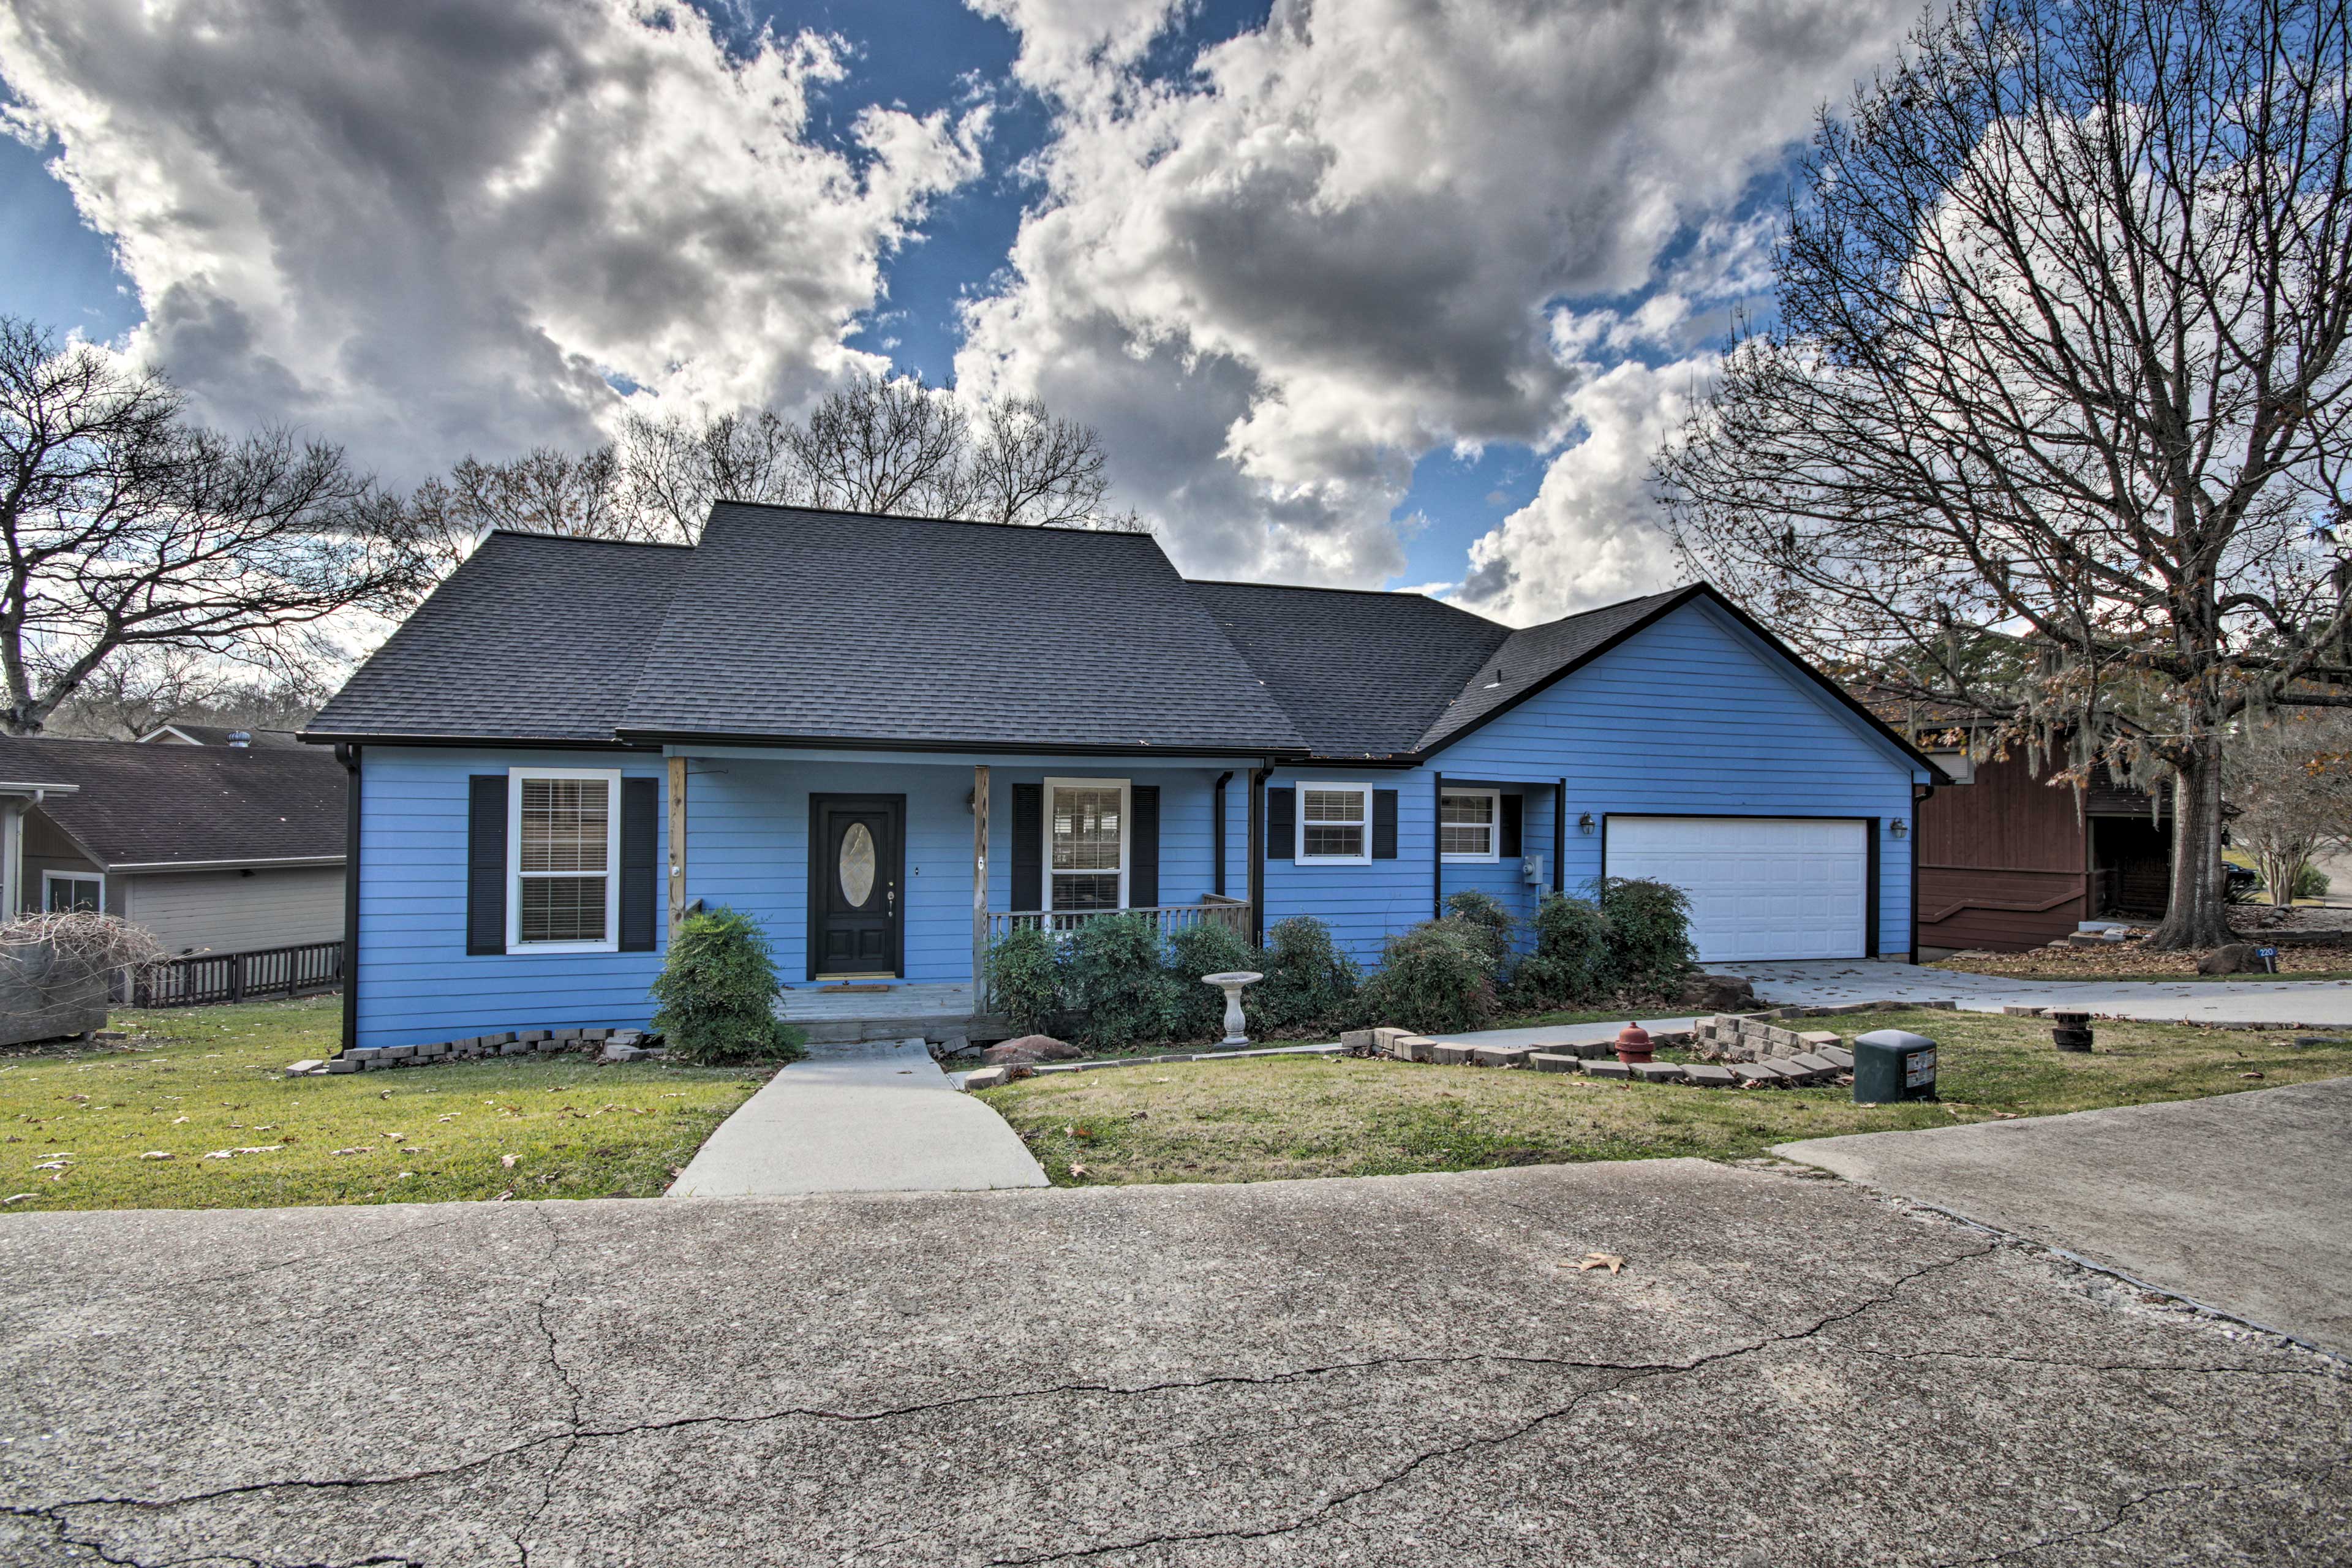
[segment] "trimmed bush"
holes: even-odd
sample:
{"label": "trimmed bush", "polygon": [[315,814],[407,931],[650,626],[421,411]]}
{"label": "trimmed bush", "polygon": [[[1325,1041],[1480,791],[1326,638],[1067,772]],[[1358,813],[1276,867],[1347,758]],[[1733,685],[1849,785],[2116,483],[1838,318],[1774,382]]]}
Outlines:
{"label": "trimmed bush", "polygon": [[1506,905],[1493,895],[1481,890],[1468,889],[1452,894],[1444,902],[1449,916],[1464,921],[1475,932],[1481,949],[1488,957],[1490,972],[1499,984],[1503,971],[1511,955],[1513,936],[1518,922]]}
{"label": "trimmed bush", "polygon": [[1060,984],[1055,942],[1034,924],[1016,927],[989,949],[985,958],[991,1010],[1006,1017],[1022,1035],[1047,1033],[1051,1015],[1059,1008]]}
{"label": "trimmed bush", "polygon": [[802,1055],[805,1036],[776,1016],[775,1005],[779,993],[771,944],[756,920],[723,906],[686,918],[674,935],[664,969],[650,988],[660,1006],[650,1026],[664,1035],[672,1058],[699,1066],[791,1060]]}
{"label": "trimmed bush", "polygon": [[1385,1022],[1425,1033],[1450,1033],[1486,1027],[1493,1019],[1497,1001],[1488,955],[1489,932],[1457,915],[1423,923],[1390,938],[1383,947],[1381,966],[1366,985],[1364,994],[1371,1015]]}
{"label": "trimmed bush", "polygon": [[1668,884],[1643,879],[1608,879],[1600,885],[1598,905],[1607,929],[1613,990],[1654,996],[1674,995],[1696,966],[1696,951],[1689,938],[1689,903],[1683,890]]}
{"label": "trimmed bush", "polygon": [[[1223,921],[1205,921],[1176,931],[1168,940],[1171,959],[1168,966],[1177,1005],[1176,1035],[1183,1039],[1223,1036],[1223,993],[1202,983],[1202,977],[1211,973],[1261,970],[1260,955],[1239,932]],[[1260,1027],[1258,998],[1264,985],[1252,986],[1244,996],[1253,1028]]]}
{"label": "trimmed bush", "polygon": [[1552,892],[1542,899],[1534,918],[1535,951],[1523,960],[1513,976],[1512,995],[1519,1003],[1537,1007],[1587,1005],[1603,998],[1614,989],[1609,927],[1599,908],[1591,900]]}
{"label": "trimmed bush", "polygon": [[1085,1014],[1078,1036],[1084,1044],[1109,1048],[1170,1038],[1181,1026],[1184,1011],[1174,977],[1164,965],[1159,930],[1147,915],[1118,914],[1087,921],[1065,940],[1060,967],[1068,1005]]}
{"label": "trimmed bush", "polygon": [[1327,924],[1310,916],[1295,916],[1276,923],[1268,933],[1269,942],[1245,967],[1260,970],[1266,978],[1244,993],[1244,1004],[1255,1031],[1336,1030],[1351,1023],[1360,1004],[1360,973],[1356,965],[1336,949]]}

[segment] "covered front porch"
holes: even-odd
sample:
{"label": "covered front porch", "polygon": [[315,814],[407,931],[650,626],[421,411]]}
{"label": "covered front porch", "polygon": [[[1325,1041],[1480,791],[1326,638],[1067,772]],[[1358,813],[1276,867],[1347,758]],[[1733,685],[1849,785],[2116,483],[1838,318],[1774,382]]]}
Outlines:
{"label": "covered front porch", "polygon": [[985,952],[1024,925],[1066,932],[1115,913],[1142,914],[1166,933],[1213,921],[1252,939],[1247,764],[1221,759],[971,755],[695,745],[667,749],[667,904],[672,927],[695,905],[731,907],[760,919],[775,949],[784,1016],[822,1039],[903,1025],[898,1037],[1002,1035],[985,995]]}

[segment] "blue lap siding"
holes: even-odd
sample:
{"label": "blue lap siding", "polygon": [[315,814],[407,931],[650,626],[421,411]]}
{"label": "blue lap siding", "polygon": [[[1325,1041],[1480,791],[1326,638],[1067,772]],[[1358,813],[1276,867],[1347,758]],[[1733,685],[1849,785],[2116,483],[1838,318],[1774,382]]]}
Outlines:
{"label": "blue lap siding", "polygon": [[[1729,616],[1701,599],[1686,605],[1410,770],[1281,768],[1268,782],[1276,788],[1325,778],[1399,789],[1399,858],[1365,866],[1267,864],[1266,921],[1309,913],[1329,922],[1340,945],[1361,963],[1374,963],[1385,936],[1431,914],[1435,776],[1524,789],[1523,850],[1546,857],[1543,886],[1526,887],[1517,863],[1444,866],[1444,892],[1476,888],[1495,894],[1524,918],[1552,881],[1554,788],[1566,778],[1565,886],[1572,892],[1601,873],[1601,822],[1610,814],[1806,816],[1880,819],[1878,952],[1894,955],[1908,950],[1911,890],[1907,843],[1891,837],[1889,824],[1912,816],[1912,783],[1927,781],[1913,761]],[[1588,812],[1596,828],[1587,836],[1575,824]]]}

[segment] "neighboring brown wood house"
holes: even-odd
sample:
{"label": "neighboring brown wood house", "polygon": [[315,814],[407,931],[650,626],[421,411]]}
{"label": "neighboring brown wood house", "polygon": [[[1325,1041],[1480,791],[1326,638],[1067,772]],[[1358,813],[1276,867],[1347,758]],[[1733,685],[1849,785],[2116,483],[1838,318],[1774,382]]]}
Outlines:
{"label": "neighboring brown wood house", "polygon": [[2047,764],[2038,773],[2021,750],[2004,759],[1969,763],[1958,745],[1972,726],[1966,719],[1874,700],[1870,706],[1964,783],[1937,787],[1916,808],[1916,944],[1922,963],[1962,950],[2021,951],[2065,936],[2088,919],[2158,919],[2168,901],[2172,818],[2143,792],[2117,785],[2101,764],[2082,791],[2051,781]]}

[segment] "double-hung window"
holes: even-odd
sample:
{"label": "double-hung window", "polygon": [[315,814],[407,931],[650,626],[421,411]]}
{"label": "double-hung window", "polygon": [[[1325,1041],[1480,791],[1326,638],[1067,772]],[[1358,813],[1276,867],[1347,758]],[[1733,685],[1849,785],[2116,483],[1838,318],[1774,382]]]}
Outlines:
{"label": "double-hung window", "polygon": [[1045,783],[1047,883],[1047,908],[1057,912],[1125,909],[1129,864],[1129,781],[1122,779],[1047,779]]}
{"label": "double-hung window", "polygon": [[1500,791],[1486,789],[1447,790],[1440,797],[1441,857],[1448,863],[1490,863],[1499,860]]}
{"label": "double-hung window", "polygon": [[104,882],[102,874],[51,871],[46,869],[42,874],[44,909],[49,912],[86,911],[102,913],[104,900]]}
{"label": "double-hung window", "polygon": [[509,948],[554,952],[616,951],[620,773],[614,770],[516,770],[509,773]]}
{"label": "double-hung window", "polygon": [[1371,858],[1373,790],[1368,785],[1350,784],[1300,784],[1297,788],[1296,858],[1301,862],[1368,864]]}

